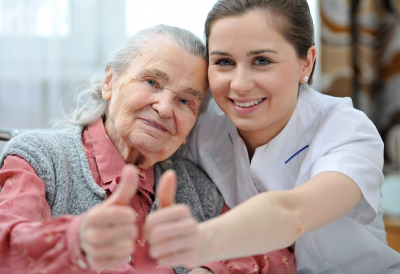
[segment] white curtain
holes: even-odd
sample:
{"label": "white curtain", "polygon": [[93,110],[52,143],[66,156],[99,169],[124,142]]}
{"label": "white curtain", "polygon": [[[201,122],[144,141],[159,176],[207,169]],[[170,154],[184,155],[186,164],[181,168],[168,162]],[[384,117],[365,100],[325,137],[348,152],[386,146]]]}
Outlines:
{"label": "white curtain", "polygon": [[[57,0],[0,0],[0,127],[13,128],[42,128],[49,127],[49,122],[57,115],[59,102],[63,103],[67,109],[73,106],[73,99],[75,91],[81,86],[89,83],[91,77],[103,71],[105,60],[126,38],[125,15],[125,0],[63,0],[57,3]],[[61,8],[54,4],[60,4],[69,6]]]}
{"label": "white curtain", "polygon": [[[216,0],[0,0],[0,127],[21,129],[50,127],[49,123],[58,113],[60,101],[68,110],[74,106],[74,95],[77,89],[90,82],[90,78],[104,70],[105,62],[110,54],[130,35],[138,30],[160,23],[175,25],[186,28],[202,37],[203,26],[207,13]],[[316,26],[317,42],[319,35],[317,8],[318,0],[309,0]]]}

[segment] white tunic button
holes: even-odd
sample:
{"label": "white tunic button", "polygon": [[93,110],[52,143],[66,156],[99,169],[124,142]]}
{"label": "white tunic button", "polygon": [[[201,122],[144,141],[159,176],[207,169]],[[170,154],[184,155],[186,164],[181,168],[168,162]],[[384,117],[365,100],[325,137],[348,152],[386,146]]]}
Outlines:
{"label": "white tunic button", "polygon": [[132,261],[130,260],[132,259],[130,255],[128,255],[127,263],[128,262]]}
{"label": "white tunic button", "polygon": [[80,268],[85,269],[87,268],[87,264],[81,259],[78,259],[77,263]]}

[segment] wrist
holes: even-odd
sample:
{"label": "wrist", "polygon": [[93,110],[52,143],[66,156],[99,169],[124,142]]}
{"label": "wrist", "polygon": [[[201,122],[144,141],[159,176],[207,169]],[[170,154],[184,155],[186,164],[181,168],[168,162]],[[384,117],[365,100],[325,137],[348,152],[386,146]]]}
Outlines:
{"label": "wrist", "polygon": [[198,265],[201,265],[208,262],[214,261],[218,259],[217,256],[219,255],[216,246],[216,242],[213,235],[218,234],[215,230],[219,229],[218,228],[214,229],[211,227],[210,221],[209,221],[198,224],[198,228],[200,237],[200,243],[199,258]]}

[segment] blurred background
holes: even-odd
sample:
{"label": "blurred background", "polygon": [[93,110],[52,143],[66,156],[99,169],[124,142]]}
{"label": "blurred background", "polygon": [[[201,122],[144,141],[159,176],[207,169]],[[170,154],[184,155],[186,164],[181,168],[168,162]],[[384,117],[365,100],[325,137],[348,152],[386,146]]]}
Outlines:
{"label": "blurred background", "polygon": [[[79,88],[90,82],[91,77],[104,71],[107,58],[131,35],[142,29],[161,23],[186,28],[202,38],[205,18],[216,0],[51,0],[0,0],[0,128],[44,128],[52,126],[48,123],[57,115],[60,101],[67,109],[73,106],[74,95]],[[313,11],[317,15],[316,0],[310,0]]]}
{"label": "blurred background", "polygon": [[[188,29],[202,38],[204,21],[215,0],[0,0],[0,128],[26,129],[51,127],[50,121],[57,116],[60,102],[68,110],[74,106],[74,94],[90,81],[91,77],[104,71],[107,58],[128,37],[141,29],[162,23]],[[308,0],[314,21],[316,42],[318,53],[314,89],[333,96],[351,97],[356,108],[364,112],[376,125],[385,143],[385,162],[382,206],[390,219],[385,220],[390,243],[400,251],[400,107],[400,0]]]}

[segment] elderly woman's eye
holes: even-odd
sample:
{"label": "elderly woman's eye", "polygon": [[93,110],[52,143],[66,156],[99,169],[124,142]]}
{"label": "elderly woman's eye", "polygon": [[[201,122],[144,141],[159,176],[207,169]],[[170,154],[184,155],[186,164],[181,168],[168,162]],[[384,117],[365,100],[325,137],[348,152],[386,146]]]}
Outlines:
{"label": "elderly woman's eye", "polygon": [[151,79],[149,79],[145,81],[149,84],[149,85],[154,87],[157,86],[157,82]]}
{"label": "elderly woman's eye", "polygon": [[181,99],[178,101],[184,105],[189,105],[190,104],[189,100],[183,99]]}

